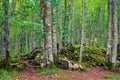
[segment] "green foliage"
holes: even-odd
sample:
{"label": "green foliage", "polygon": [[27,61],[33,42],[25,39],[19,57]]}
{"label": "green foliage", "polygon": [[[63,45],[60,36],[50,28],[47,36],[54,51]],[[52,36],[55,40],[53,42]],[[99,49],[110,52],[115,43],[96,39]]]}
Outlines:
{"label": "green foliage", "polygon": [[0,80],[14,80],[11,78],[13,78],[18,75],[18,71],[16,70],[12,70],[0,69]]}

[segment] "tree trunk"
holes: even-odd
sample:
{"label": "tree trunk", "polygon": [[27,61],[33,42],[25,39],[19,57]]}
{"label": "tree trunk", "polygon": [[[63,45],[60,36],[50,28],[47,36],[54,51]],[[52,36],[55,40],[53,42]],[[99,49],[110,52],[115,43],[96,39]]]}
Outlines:
{"label": "tree trunk", "polygon": [[53,1],[51,6],[52,8],[52,49],[53,55],[56,61],[57,53],[57,46],[56,33],[56,18],[55,17],[56,13],[55,6],[55,2]]}
{"label": "tree trunk", "polygon": [[117,63],[116,59],[117,61],[116,57],[117,59],[117,49],[118,39],[118,35],[117,20],[117,9],[116,0],[109,0],[108,3],[108,19],[109,17],[108,26],[108,40],[107,47],[106,62],[110,65],[107,65],[111,68],[109,69],[115,70],[116,66],[116,61]]}
{"label": "tree trunk", "polygon": [[59,37],[58,41],[59,40],[58,42],[59,48],[59,53],[63,48],[62,39],[63,35],[62,34],[62,0],[59,0],[60,5],[59,9],[60,13],[59,24],[60,24]]}
{"label": "tree trunk", "polygon": [[111,58],[112,50],[111,52],[112,48],[112,45],[111,47],[112,41],[112,33],[111,32],[113,24],[112,23],[112,0],[109,0],[108,3],[108,21],[109,19],[108,24],[108,38],[107,47],[106,60],[108,63],[111,62]]}
{"label": "tree trunk", "polygon": [[12,4],[11,8],[12,6],[11,12],[11,16],[13,16],[15,12],[16,2],[16,0],[12,0]]}
{"label": "tree trunk", "polygon": [[45,28],[44,29],[45,33],[48,33],[44,35],[44,49],[47,54],[46,57],[46,63],[47,65],[51,65],[53,63],[53,59],[52,48],[52,43],[51,30],[51,15],[50,2],[46,0],[41,0],[41,12],[42,16],[41,14],[42,20],[42,22]]}
{"label": "tree trunk", "polygon": [[85,28],[84,30],[85,26],[85,0],[82,0],[82,28],[81,35],[82,33],[81,41],[80,54],[80,62],[82,62],[82,58],[83,46],[85,39]]}
{"label": "tree trunk", "polygon": [[72,40],[73,41],[71,41],[73,45],[74,43],[74,0],[72,0],[72,23],[71,21],[72,26],[72,30],[73,34],[72,32],[72,38],[71,36]]}
{"label": "tree trunk", "polygon": [[2,55],[3,67],[5,68],[9,66],[9,46],[10,38],[9,37],[10,33],[9,22],[8,24],[9,20],[8,12],[9,10],[9,0],[3,0],[3,9],[4,11],[3,15],[4,17],[2,27]]}
{"label": "tree trunk", "polygon": [[112,60],[113,66],[112,64],[112,69],[115,70],[116,66],[117,58],[116,60],[117,56],[117,51],[118,37],[118,33],[117,20],[117,5],[116,0],[113,0],[114,7],[113,14],[113,20],[114,32],[113,37],[114,35],[113,43],[112,56]]}

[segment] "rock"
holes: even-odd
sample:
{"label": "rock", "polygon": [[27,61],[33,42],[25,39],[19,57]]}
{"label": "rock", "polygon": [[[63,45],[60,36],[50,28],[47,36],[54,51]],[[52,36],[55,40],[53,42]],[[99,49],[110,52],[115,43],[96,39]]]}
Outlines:
{"label": "rock", "polygon": [[24,62],[15,62],[17,63],[12,63],[10,64],[13,69],[16,69],[20,71],[25,69],[26,65]]}
{"label": "rock", "polygon": [[68,61],[64,60],[59,60],[58,63],[58,67],[62,69],[68,69],[69,68],[69,64]]}
{"label": "rock", "polygon": [[75,63],[74,61],[74,63],[69,60],[65,57],[63,59],[59,59],[58,64],[59,68],[63,69],[67,69],[73,71],[78,71],[82,70],[83,67],[81,67],[83,66],[78,63]]}
{"label": "rock", "polygon": [[81,65],[77,63],[71,63],[69,60],[69,70],[75,71],[79,71],[83,69],[82,65]]}

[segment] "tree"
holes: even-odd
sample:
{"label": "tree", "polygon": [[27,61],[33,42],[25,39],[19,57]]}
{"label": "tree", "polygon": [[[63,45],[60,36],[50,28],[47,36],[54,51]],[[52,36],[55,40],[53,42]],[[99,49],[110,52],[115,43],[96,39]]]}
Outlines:
{"label": "tree", "polygon": [[116,66],[117,58],[116,60],[117,56],[117,49],[118,39],[118,35],[117,20],[117,9],[116,0],[109,0],[108,3],[108,20],[109,18],[108,25],[108,38],[107,49],[106,60],[109,65],[110,67],[111,65],[111,69],[114,70],[115,70]]}
{"label": "tree", "polygon": [[12,6],[11,12],[11,16],[13,16],[15,12],[16,4],[16,0],[12,0],[12,3],[11,8]]}
{"label": "tree", "polygon": [[53,63],[53,59],[52,48],[52,42],[51,29],[51,9],[50,5],[51,7],[50,1],[46,0],[41,0],[41,10],[42,8],[41,13],[42,15],[43,13],[42,18],[43,23],[44,27],[44,30],[46,34],[44,36],[44,49],[47,54],[46,57],[46,64],[48,65]]}
{"label": "tree", "polygon": [[63,26],[62,28],[62,0],[59,0],[59,6],[60,4],[59,9],[60,13],[59,11],[60,16],[59,19],[59,23],[60,27],[59,34],[58,42],[59,52],[63,49],[62,38],[63,37],[62,30]]}
{"label": "tree", "polygon": [[85,0],[82,0],[82,28],[81,35],[82,33],[81,41],[80,54],[80,62],[82,62],[82,55],[83,49],[83,45],[85,42],[84,43],[85,39],[85,28],[84,30],[85,26]]}
{"label": "tree", "polygon": [[55,7],[56,0],[54,1],[52,1],[51,6],[52,10],[51,8],[52,12],[52,52],[54,57],[54,61],[56,61],[57,53],[57,45],[56,32],[56,5]]}
{"label": "tree", "polygon": [[3,11],[4,9],[3,13],[4,19],[3,18],[2,31],[2,63],[4,68],[5,66],[5,68],[9,66],[9,46],[10,38],[9,37],[10,33],[9,20],[9,13],[8,15],[9,7],[9,0],[3,0]]}
{"label": "tree", "polygon": [[[72,0],[72,24],[71,22],[72,26],[72,30],[74,33],[74,0]],[[74,44],[74,36],[73,38],[74,34],[73,33],[71,43]]]}

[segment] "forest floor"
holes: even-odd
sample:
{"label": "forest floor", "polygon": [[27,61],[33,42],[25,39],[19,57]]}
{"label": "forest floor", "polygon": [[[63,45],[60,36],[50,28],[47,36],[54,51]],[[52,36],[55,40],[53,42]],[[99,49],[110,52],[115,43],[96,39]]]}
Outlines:
{"label": "forest floor", "polygon": [[[120,78],[115,78],[117,79],[113,78],[116,76],[120,77],[120,73],[116,73],[104,70],[103,68],[98,66],[99,67],[86,68],[88,69],[84,72],[70,71],[66,70],[62,70],[58,73],[51,75],[41,75],[37,73],[33,66],[29,64],[26,62],[27,66],[25,70],[21,71],[18,76],[14,79],[12,80],[120,80]],[[107,78],[104,78],[105,77]],[[110,78],[112,79],[109,79]]]}

